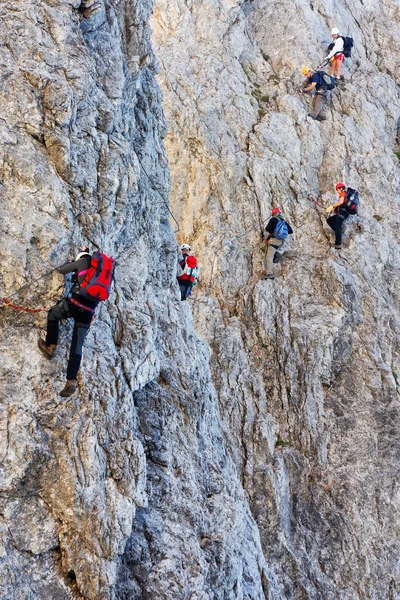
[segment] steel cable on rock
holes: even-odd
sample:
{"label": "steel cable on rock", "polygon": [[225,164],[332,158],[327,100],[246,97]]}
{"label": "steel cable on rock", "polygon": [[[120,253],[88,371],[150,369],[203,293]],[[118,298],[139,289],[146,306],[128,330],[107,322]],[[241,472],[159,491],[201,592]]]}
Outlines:
{"label": "steel cable on rock", "polygon": [[[44,307],[37,308],[33,308],[25,306],[18,305],[9,301],[13,297],[23,289],[27,288],[26,289],[44,277],[50,274],[49,272],[41,277],[27,284],[12,294],[7,297],[0,298],[0,300],[3,304],[0,305],[0,308],[11,308],[20,312],[33,313],[47,312],[53,305],[53,300],[51,304]],[[56,289],[57,293],[65,285],[63,284]],[[51,273],[55,270],[54,269]]]}
{"label": "steel cable on rock", "polygon": [[[158,190],[144,166],[140,158],[139,154],[135,145],[132,140],[131,144],[136,156],[140,166],[142,170],[150,184],[152,190],[156,192],[159,195],[163,202],[163,204],[167,209],[170,215],[174,221],[177,226],[177,229],[173,231],[176,235],[180,230],[180,225],[170,208],[168,199],[164,197],[160,191]],[[132,246],[124,250],[118,255],[116,257],[116,262],[127,252],[132,250]]]}
{"label": "steel cable on rock", "polygon": [[[131,148],[135,153],[137,159],[141,169],[145,175],[147,179],[150,184],[151,189],[158,194],[162,201],[163,205],[167,208],[168,212],[174,221],[177,227],[174,231],[174,233],[178,233],[180,230],[180,226],[178,221],[173,213],[170,208],[168,199],[163,196],[163,195],[155,185],[152,179],[144,166],[137,149],[133,141],[130,142]],[[98,249],[100,250],[100,246],[92,239],[88,236],[85,236],[87,240]],[[125,253],[132,249],[129,247],[122,251],[116,258],[117,260],[121,258]],[[118,189],[120,187],[122,180],[127,174],[128,168],[126,168],[122,176]],[[95,208],[94,203],[90,201],[93,208]],[[106,209],[110,206],[111,202],[104,208]],[[128,158],[130,162],[131,155],[131,151]],[[76,217],[83,213],[81,212],[74,216]]]}
{"label": "steel cable on rock", "polygon": [[169,206],[169,202],[161,193],[155,186],[151,178],[144,167],[135,147],[136,146],[133,146],[136,155],[141,168],[145,174],[150,184],[153,191],[157,192],[160,197],[161,198],[169,213],[178,227],[174,232],[175,233],[179,232],[180,230],[180,226],[177,220],[171,210]]}

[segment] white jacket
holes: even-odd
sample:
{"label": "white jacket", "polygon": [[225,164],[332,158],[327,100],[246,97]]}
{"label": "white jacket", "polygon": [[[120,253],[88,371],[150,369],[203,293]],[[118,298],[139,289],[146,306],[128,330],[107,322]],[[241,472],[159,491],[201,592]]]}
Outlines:
{"label": "white jacket", "polygon": [[343,53],[344,47],[344,42],[342,37],[338,37],[337,39],[336,37],[335,43],[332,49],[326,58],[328,59],[332,58],[335,54],[339,53]]}

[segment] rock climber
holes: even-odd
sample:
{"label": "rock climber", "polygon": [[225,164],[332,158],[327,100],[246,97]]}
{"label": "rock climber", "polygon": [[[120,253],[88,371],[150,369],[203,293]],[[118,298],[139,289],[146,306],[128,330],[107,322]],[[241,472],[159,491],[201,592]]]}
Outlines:
{"label": "rock climber", "polygon": [[190,254],[191,250],[189,244],[185,243],[180,247],[183,258],[179,261],[180,273],[177,277],[181,293],[181,299],[182,301],[186,300],[191,293],[192,289],[197,282],[200,270],[199,268],[197,259]]}
{"label": "rock climber", "polygon": [[278,249],[281,248],[288,234],[292,234],[293,230],[286,220],[283,217],[279,208],[273,208],[271,212],[271,217],[266,227],[267,236],[264,241],[267,245],[264,263],[266,274],[263,279],[275,279],[273,272],[273,263],[279,261],[282,257],[283,253],[277,253]]}
{"label": "rock climber", "polygon": [[311,100],[308,116],[316,120],[321,121],[326,120],[326,112],[327,88],[322,76],[318,72],[314,72],[309,66],[303,66],[301,75],[306,76],[307,80],[300,90],[300,94],[312,92],[315,92]]}
{"label": "rock climber", "polygon": [[349,212],[343,205],[345,202],[347,196],[346,185],[342,182],[338,182],[335,188],[340,199],[335,203],[326,208],[326,212],[328,216],[327,221],[328,224],[335,233],[335,249],[342,249],[342,229],[344,221],[349,217]]}
{"label": "rock climber", "polygon": [[[344,40],[342,36],[340,36],[339,29],[334,27],[331,32],[332,37],[334,41],[328,48],[329,52],[325,60],[331,61],[331,66],[330,75],[335,77],[335,81],[339,82],[341,78],[341,66],[344,61]],[[336,70],[336,76],[334,75]]]}
{"label": "rock climber", "polygon": [[81,363],[83,345],[95,312],[96,307],[99,301],[95,299],[90,303],[86,298],[82,299],[78,292],[91,263],[91,256],[87,245],[80,249],[73,262],[68,262],[57,268],[58,272],[64,275],[73,272],[73,284],[70,298],[63,298],[49,310],[47,320],[47,332],[45,341],[39,338],[38,345],[40,350],[47,359],[52,359],[58,343],[59,331],[59,322],[63,319],[74,318],[74,326],[67,369],[67,380],[63,389],[59,394],[63,397],[68,397],[76,391],[76,379]]}

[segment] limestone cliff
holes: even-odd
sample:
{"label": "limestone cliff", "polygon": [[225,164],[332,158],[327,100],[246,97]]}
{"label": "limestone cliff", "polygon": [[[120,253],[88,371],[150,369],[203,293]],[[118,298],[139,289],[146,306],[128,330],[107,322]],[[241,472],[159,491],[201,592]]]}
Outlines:
{"label": "limestone cliff", "polygon": [[[78,392],[67,401],[60,399],[72,326],[64,323],[56,358],[48,363],[38,354],[37,335],[45,325],[45,313],[26,314],[1,306],[0,503],[0,598],[6,600],[217,599],[400,598],[400,569],[398,560],[399,462],[399,188],[398,138],[400,111],[398,13],[396,1],[303,2],[157,0],[154,10],[150,2],[129,0],[1,0],[0,179],[2,233],[0,287],[4,297],[72,256],[83,242],[102,249],[118,259],[112,299],[100,307],[86,342]],[[333,22],[355,38],[356,50],[345,70],[346,89],[335,93],[330,118],[322,125],[306,121],[306,103],[298,95],[300,64],[321,61]],[[322,214],[307,199],[307,191],[323,191],[327,203],[337,176],[361,190],[361,214],[347,225],[344,252],[335,254]],[[273,205],[280,204],[296,230],[273,283],[262,281],[261,224]],[[176,280],[177,246],[168,202],[171,183],[171,209],[179,225],[178,241],[189,239],[201,262],[203,278],[189,303],[180,303]],[[62,278],[54,273],[19,294],[14,301],[24,306],[49,306],[59,297]]]}

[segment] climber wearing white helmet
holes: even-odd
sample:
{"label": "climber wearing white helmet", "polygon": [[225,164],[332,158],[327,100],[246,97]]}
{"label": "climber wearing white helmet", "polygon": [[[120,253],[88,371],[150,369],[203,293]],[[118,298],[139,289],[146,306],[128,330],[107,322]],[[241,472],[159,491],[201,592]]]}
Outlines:
{"label": "climber wearing white helmet", "polygon": [[179,262],[179,273],[177,277],[181,293],[181,299],[182,301],[187,299],[191,293],[192,289],[196,284],[200,273],[200,268],[196,258],[190,254],[191,250],[189,244],[183,243],[180,248],[182,254],[182,258]]}
{"label": "climber wearing white helmet", "polygon": [[[331,60],[331,68],[330,75],[335,77],[336,81],[340,81],[341,66],[344,60],[344,40],[340,33],[338,28],[334,27],[331,32],[332,37],[334,41],[332,42],[328,48],[329,52],[325,60]],[[336,70],[336,76],[334,75]]]}

